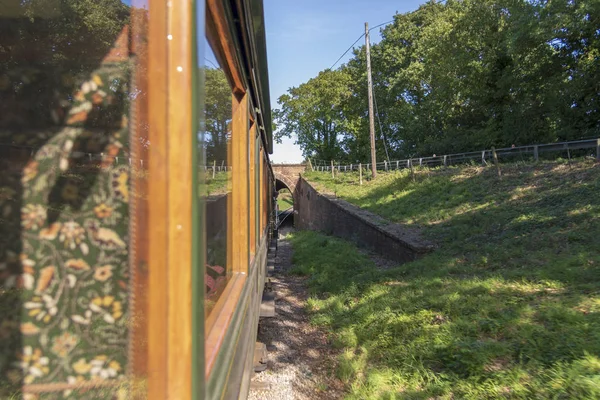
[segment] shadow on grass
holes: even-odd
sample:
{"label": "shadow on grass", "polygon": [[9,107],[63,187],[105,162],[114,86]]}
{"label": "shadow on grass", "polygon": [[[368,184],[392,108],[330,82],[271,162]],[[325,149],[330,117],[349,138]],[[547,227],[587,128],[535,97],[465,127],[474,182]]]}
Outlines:
{"label": "shadow on grass", "polygon": [[347,350],[340,361],[340,378],[352,383],[350,398],[428,398],[433,396],[467,398],[600,398],[600,276],[600,250],[597,244],[600,228],[600,173],[594,164],[578,163],[571,168],[554,164],[504,169],[503,180],[494,179],[490,170],[452,169],[418,177],[415,184],[408,175],[388,176],[368,189],[338,184],[336,193],[345,199],[395,221],[422,224],[425,234],[441,245],[436,252],[416,261],[385,271],[378,271],[374,264],[346,242],[311,232],[299,232],[293,238],[296,272],[309,275],[314,297],[309,301],[314,323],[328,326],[335,345]]}

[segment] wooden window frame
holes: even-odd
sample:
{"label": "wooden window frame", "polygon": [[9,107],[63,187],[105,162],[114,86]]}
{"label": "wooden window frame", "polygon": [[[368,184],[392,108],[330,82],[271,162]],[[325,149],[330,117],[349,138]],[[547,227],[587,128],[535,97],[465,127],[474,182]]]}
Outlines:
{"label": "wooden window frame", "polygon": [[158,0],[150,0],[149,43],[149,140],[151,144],[148,156],[148,208],[148,224],[151,228],[148,233],[148,281],[147,330],[148,350],[146,395],[148,399],[167,399],[192,400],[193,346],[194,321],[192,257],[194,198],[189,194],[193,179],[194,160],[193,115],[193,94],[192,90],[194,57],[192,50],[195,16],[192,2],[181,0],[173,0],[168,3]]}
{"label": "wooden window frame", "polygon": [[[250,170],[252,165],[249,150],[250,138],[256,139],[256,135],[250,134],[249,119],[249,96],[236,54],[235,42],[230,35],[223,3],[219,0],[206,0],[206,24],[204,32],[199,29],[195,32],[198,36],[212,30],[211,44],[232,86],[232,186],[231,215],[237,227],[245,225],[246,229],[232,229],[235,225],[230,225],[233,274],[211,313],[212,320],[198,320],[194,313],[203,314],[203,290],[198,285],[205,267],[203,258],[194,260],[194,216],[198,203],[196,198],[185,193],[193,192],[195,163],[194,152],[194,90],[203,90],[194,86],[196,62],[192,49],[195,44],[194,27],[196,23],[195,7],[203,7],[200,3],[178,0],[169,1],[149,0],[150,14],[148,56],[149,86],[149,140],[152,144],[148,152],[148,222],[148,258],[147,272],[148,290],[146,309],[147,314],[147,368],[139,367],[139,372],[147,374],[147,385],[144,394],[134,398],[191,400],[196,389],[193,382],[201,378],[192,372],[209,377],[229,328],[248,276],[250,245]],[[262,149],[260,165],[266,173],[266,155]],[[204,340],[201,344],[192,335],[204,336]],[[200,361],[195,352],[203,353]]]}
{"label": "wooden window frame", "polygon": [[270,194],[269,191],[270,187],[268,184],[269,175],[268,174],[268,162],[266,153],[263,147],[262,152],[262,158],[261,163],[263,171],[262,176],[263,182],[260,183],[263,189],[263,197],[262,202],[263,206],[262,217],[262,227],[263,233],[268,227],[269,205]]}
{"label": "wooden window frame", "polygon": [[[256,226],[260,217],[261,235],[266,232],[270,194],[266,188],[268,176],[267,156],[262,145],[257,167],[255,161],[257,154],[257,122],[249,126],[249,98],[233,40],[230,35],[223,3],[219,0],[206,0],[206,24],[204,32],[194,29],[196,22],[195,7],[203,7],[200,3],[178,0],[169,1],[149,0],[150,7],[148,68],[149,76],[149,140],[152,144],[148,152],[148,227],[148,262],[147,269],[148,289],[146,310],[147,314],[147,365],[139,367],[139,372],[148,374],[145,395],[136,398],[191,400],[196,389],[193,382],[202,379],[193,372],[209,378],[226,336],[247,280],[251,245],[259,241],[255,232],[253,241],[250,218],[254,214]],[[211,313],[210,319],[198,321],[194,313],[203,314],[203,292],[198,285],[205,267],[203,258],[194,260],[194,216],[198,203],[196,197],[183,194],[193,192],[195,163],[194,152],[194,90],[203,90],[194,86],[195,61],[192,49],[198,37],[208,31],[215,32],[208,37],[232,88],[232,139],[231,143],[232,175],[231,217],[235,222],[229,226],[233,274]],[[255,213],[252,205],[260,194],[261,210]],[[205,338],[200,344],[192,335]],[[260,168],[258,178],[251,172]],[[199,361],[197,351],[204,353]],[[258,194],[256,183],[260,182]]]}
{"label": "wooden window frame", "polygon": [[254,230],[256,237],[256,247],[259,248],[262,240],[263,235],[261,229],[261,205],[260,200],[261,198],[260,193],[261,189],[260,184],[261,181],[260,176],[261,151],[262,143],[262,139],[259,131],[257,128],[254,150],[255,151],[254,166],[255,193],[254,196],[255,206],[252,210],[254,214],[255,225],[254,226]]}
{"label": "wooden window frame", "polygon": [[227,242],[227,259],[231,261],[232,274],[211,312],[205,320],[205,337],[206,371],[208,375],[217,356],[231,318],[239,299],[239,295],[243,287],[243,283],[248,272],[249,258],[249,218],[248,214],[249,198],[248,165],[248,147],[249,134],[247,113],[248,105],[248,95],[244,95],[240,98],[232,94],[232,137],[229,145],[228,156],[232,171],[231,184],[232,190],[228,198],[227,213]]}
{"label": "wooden window frame", "polygon": [[247,281],[250,263],[250,225],[251,187],[250,175],[251,161],[249,147],[251,141],[250,126],[250,96],[244,84],[240,67],[237,61],[233,38],[230,37],[222,1],[207,0],[206,19],[206,32],[213,51],[220,63],[232,87],[232,135],[229,151],[232,169],[232,192],[228,201],[228,260],[231,260],[232,275],[218,299],[211,313],[205,321],[204,329],[205,335],[204,351],[205,359],[205,378],[209,378],[228,332],[236,310],[240,302],[242,291]]}
{"label": "wooden window frame", "polygon": [[255,122],[251,124],[249,132],[249,190],[250,199],[249,204],[249,225],[250,255],[251,259],[250,262],[251,264],[256,253],[257,245],[256,220],[256,193],[257,189],[256,184],[256,145],[257,139],[256,135],[257,129],[256,130],[257,124]]}

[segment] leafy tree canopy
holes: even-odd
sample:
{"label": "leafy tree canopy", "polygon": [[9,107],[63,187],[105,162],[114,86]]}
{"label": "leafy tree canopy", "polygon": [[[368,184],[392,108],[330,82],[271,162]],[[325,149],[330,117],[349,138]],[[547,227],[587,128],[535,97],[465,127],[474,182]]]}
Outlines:
{"label": "leafy tree canopy", "polygon": [[[382,29],[382,41],[371,48],[373,83],[378,112],[377,146],[378,158],[383,159],[386,144],[391,158],[465,151],[487,148],[581,138],[600,135],[600,2],[588,0],[449,0],[444,4],[429,1],[414,12],[394,15],[394,22]],[[277,137],[296,135],[305,156],[326,160],[368,162],[368,113],[365,52],[362,46],[354,51],[354,57],[335,71],[324,70],[316,77],[280,97],[275,115],[278,127]]]}

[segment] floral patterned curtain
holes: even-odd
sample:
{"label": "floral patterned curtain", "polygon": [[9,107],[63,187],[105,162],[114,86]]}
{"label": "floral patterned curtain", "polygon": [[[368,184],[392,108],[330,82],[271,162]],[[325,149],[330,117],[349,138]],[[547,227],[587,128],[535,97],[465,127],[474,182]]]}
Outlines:
{"label": "floral patterned curtain", "polygon": [[95,26],[77,16],[93,16],[99,9],[75,10],[89,2],[52,2],[61,5],[60,13],[74,30],[71,38],[63,32],[60,18],[6,18],[1,21],[0,47],[11,47],[12,55],[2,61],[0,72],[0,303],[2,318],[0,325],[0,397],[21,393],[27,398],[103,398],[126,397],[125,384],[128,337],[131,321],[129,307],[130,204],[132,196],[129,183],[132,165],[138,166],[129,152],[130,105],[138,94],[132,84],[130,9],[117,0],[102,0],[108,19]]}

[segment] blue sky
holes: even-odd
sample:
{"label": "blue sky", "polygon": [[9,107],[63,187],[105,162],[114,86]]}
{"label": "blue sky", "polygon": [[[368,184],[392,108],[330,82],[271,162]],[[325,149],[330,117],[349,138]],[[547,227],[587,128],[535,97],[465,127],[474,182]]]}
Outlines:
{"label": "blue sky", "polygon": [[[364,23],[368,22],[370,27],[392,20],[395,13],[402,13],[414,10],[426,0],[291,0],[264,0],[271,102],[272,108],[278,108],[277,99],[291,87],[297,86],[315,76],[322,70],[330,67],[336,60],[364,31]],[[294,143],[296,138],[284,140],[283,144],[275,144],[272,159],[274,163],[289,162],[298,162],[302,160],[301,151]],[[371,31],[371,43],[380,41],[379,28]],[[353,55],[350,51],[339,63],[345,62]],[[365,44],[363,38],[357,45]]]}

